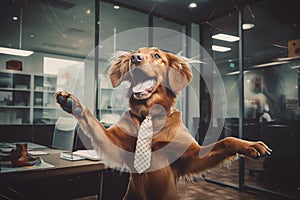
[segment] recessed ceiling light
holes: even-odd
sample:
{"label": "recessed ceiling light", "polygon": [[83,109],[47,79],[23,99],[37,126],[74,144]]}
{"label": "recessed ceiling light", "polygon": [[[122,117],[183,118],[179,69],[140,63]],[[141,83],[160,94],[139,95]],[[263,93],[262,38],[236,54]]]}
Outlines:
{"label": "recessed ceiling light", "polygon": [[86,12],[86,14],[91,14],[91,10],[89,9],[87,9]]}
{"label": "recessed ceiling light", "polygon": [[116,5],[114,5],[113,8],[117,10],[120,9],[120,6]]}
{"label": "recessed ceiling light", "polygon": [[215,34],[217,35],[213,35],[212,38],[224,41],[230,42],[234,42],[239,40],[240,38],[236,36],[225,34]]}
{"label": "recessed ceiling light", "polygon": [[15,21],[19,20],[18,19],[18,17],[17,16],[13,16],[12,20],[13,19]]}
{"label": "recessed ceiling light", "polygon": [[224,52],[232,50],[230,49],[232,48],[222,46],[214,45],[212,45],[212,49],[213,51]]}
{"label": "recessed ceiling light", "polygon": [[253,28],[256,26],[252,23],[244,23],[242,26],[243,31],[244,30],[248,30]]}
{"label": "recessed ceiling light", "polygon": [[191,2],[193,3],[190,3],[188,7],[191,8],[197,8],[197,4],[195,2]]}

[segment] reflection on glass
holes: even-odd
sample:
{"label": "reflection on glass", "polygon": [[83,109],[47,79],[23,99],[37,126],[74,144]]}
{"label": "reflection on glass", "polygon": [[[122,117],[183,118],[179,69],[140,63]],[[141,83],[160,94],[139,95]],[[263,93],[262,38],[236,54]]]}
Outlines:
{"label": "reflection on glass", "polygon": [[254,121],[264,122],[268,122],[272,120],[270,114],[269,115],[270,109],[267,97],[263,92],[262,83],[262,81],[260,77],[254,76],[251,80],[247,79],[247,83],[251,86],[246,90],[245,91],[245,113],[247,118],[251,118],[256,120]]}
{"label": "reflection on glass", "polygon": [[291,196],[299,196],[299,185],[300,175],[299,171],[300,157],[298,144],[300,137],[300,131],[299,122],[300,118],[299,99],[299,72],[297,66],[299,66],[299,41],[300,37],[299,24],[299,19],[296,15],[297,10],[296,8],[300,6],[299,1],[288,2],[272,0],[261,4],[254,4],[251,8],[251,15],[248,8],[245,8],[243,18],[245,23],[250,22],[256,26],[251,29],[244,30],[245,54],[245,69],[249,72],[245,74],[245,117],[244,138],[248,138],[252,139],[265,141],[273,151],[272,155],[262,160],[245,160],[245,184],[248,186],[261,188]]}

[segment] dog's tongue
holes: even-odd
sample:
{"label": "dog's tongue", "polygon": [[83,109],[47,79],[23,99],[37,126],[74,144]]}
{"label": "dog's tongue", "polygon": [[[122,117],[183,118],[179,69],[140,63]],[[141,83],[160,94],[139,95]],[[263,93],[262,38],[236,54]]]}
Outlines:
{"label": "dog's tongue", "polygon": [[132,88],[133,93],[147,93],[151,92],[155,85],[155,80],[153,79],[149,79],[151,80],[147,80],[143,82],[139,82],[137,85]]}

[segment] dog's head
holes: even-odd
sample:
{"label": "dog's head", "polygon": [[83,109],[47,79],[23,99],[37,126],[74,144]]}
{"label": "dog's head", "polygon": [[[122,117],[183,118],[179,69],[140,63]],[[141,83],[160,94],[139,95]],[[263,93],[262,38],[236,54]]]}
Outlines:
{"label": "dog's head", "polygon": [[160,50],[157,48],[154,47],[150,48],[141,48],[135,51],[123,53],[115,58],[110,69],[109,73],[113,88],[116,87],[123,81],[129,81],[131,84],[129,94],[131,100],[138,104],[146,101],[149,106],[149,102],[162,104],[158,101],[167,101],[167,97],[165,95],[169,96],[174,99],[176,98],[176,94],[188,85],[192,78],[192,73],[187,60],[180,56],[175,55],[171,53]]}

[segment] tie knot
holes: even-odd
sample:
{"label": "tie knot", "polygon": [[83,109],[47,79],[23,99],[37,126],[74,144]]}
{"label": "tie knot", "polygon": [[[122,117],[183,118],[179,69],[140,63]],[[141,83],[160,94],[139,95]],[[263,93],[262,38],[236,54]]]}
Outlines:
{"label": "tie knot", "polygon": [[143,122],[141,123],[145,122],[148,122],[152,120],[152,118],[150,114],[148,114],[145,118]]}

